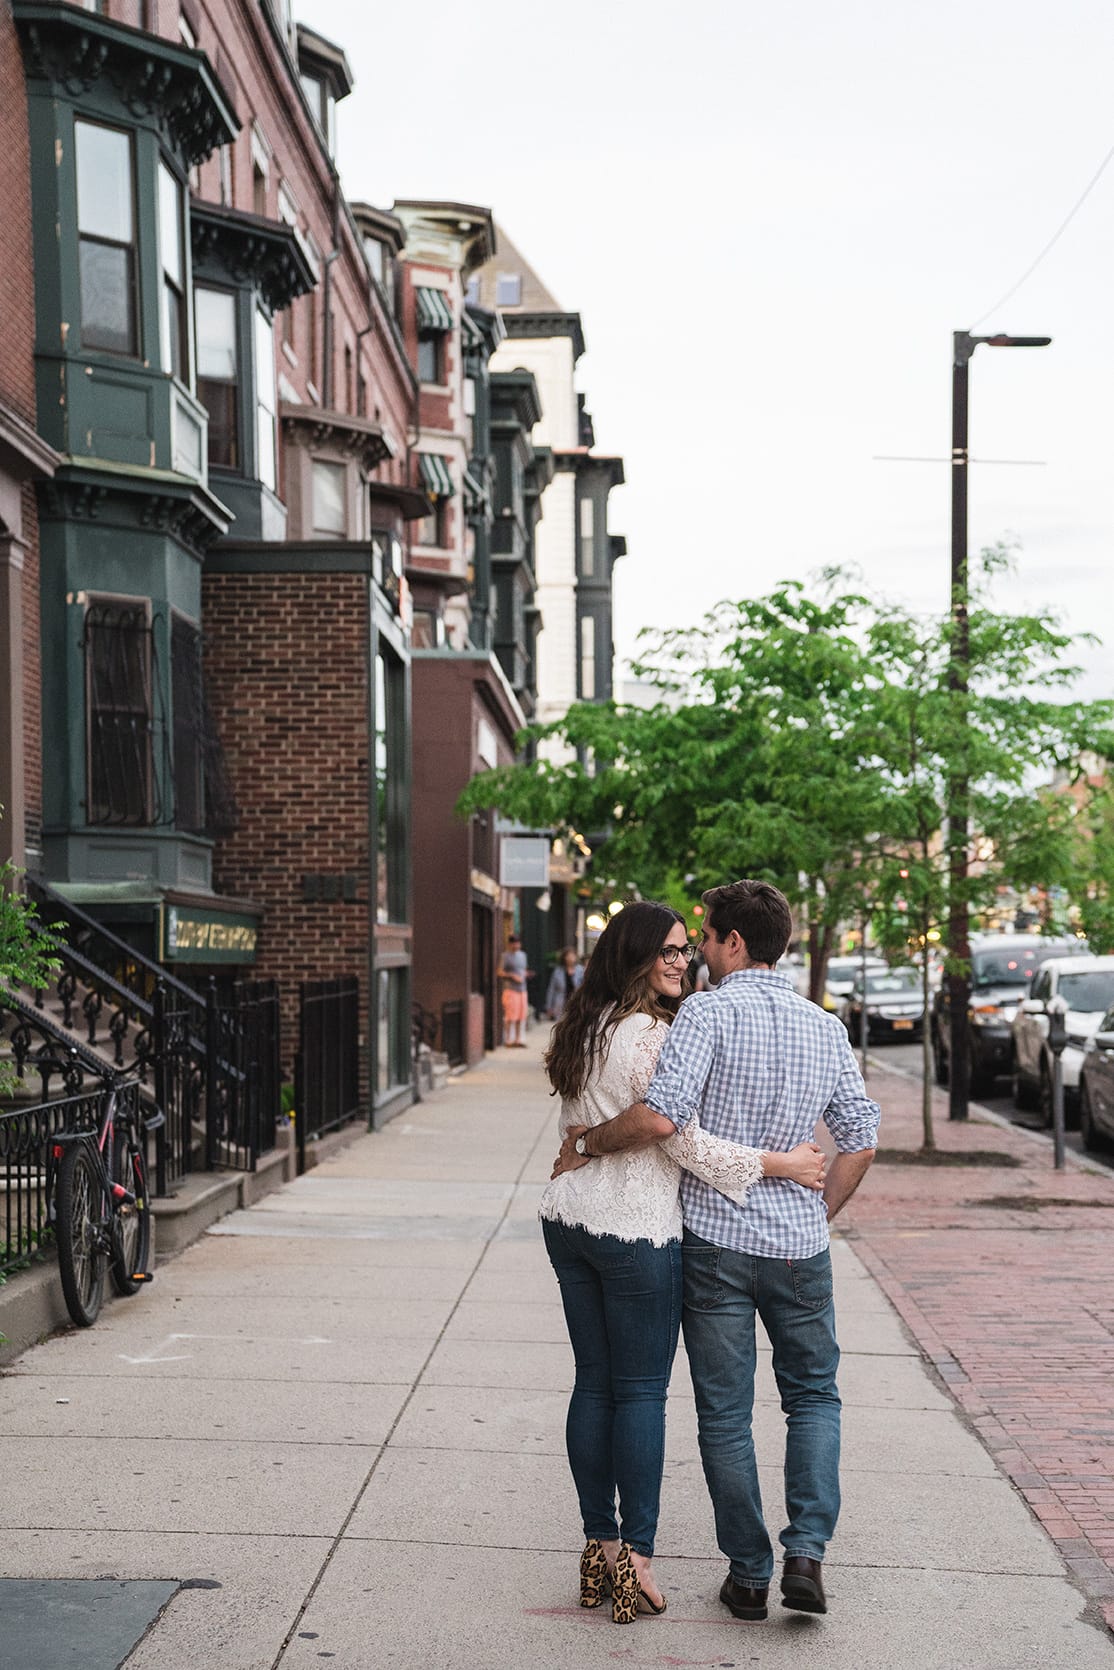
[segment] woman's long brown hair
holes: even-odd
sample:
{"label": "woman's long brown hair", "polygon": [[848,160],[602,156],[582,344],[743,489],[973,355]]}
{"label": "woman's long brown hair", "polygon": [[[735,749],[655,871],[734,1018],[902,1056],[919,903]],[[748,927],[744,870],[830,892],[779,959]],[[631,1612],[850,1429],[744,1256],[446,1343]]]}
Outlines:
{"label": "woman's long brown hair", "polygon": [[670,907],[647,901],[631,903],[609,920],[586,966],[582,985],[572,993],[557,1023],[544,1062],[554,1093],[569,1101],[579,1098],[593,1069],[605,1062],[614,1027],[626,1016],[641,1012],[670,1023],[680,1001],[663,997],[652,989],[649,978],[673,925],[685,919]]}

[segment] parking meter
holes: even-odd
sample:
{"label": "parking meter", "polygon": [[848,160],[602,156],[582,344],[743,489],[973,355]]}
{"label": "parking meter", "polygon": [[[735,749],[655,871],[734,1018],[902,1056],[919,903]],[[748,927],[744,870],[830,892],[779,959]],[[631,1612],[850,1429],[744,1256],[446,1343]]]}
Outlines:
{"label": "parking meter", "polygon": [[1062,1056],[1068,1040],[1066,1023],[1067,1003],[1061,996],[1050,1000],[1047,1006],[1048,1028],[1047,1043],[1053,1057],[1052,1090],[1052,1115],[1055,1169],[1063,1169],[1065,1163],[1064,1142],[1064,1101]]}

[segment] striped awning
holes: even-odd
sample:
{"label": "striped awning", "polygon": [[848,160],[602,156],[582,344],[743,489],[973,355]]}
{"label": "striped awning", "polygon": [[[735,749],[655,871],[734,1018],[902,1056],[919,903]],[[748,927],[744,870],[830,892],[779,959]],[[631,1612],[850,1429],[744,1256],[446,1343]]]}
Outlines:
{"label": "striped awning", "polygon": [[423,452],[418,455],[419,472],[422,484],[430,495],[440,498],[450,498],[454,491],[448,460],[442,456]]}
{"label": "striped awning", "polygon": [[453,319],[451,309],[444,293],[436,289],[418,287],[416,291],[417,319],[419,332],[438,334],[450,331],[453,327]]}

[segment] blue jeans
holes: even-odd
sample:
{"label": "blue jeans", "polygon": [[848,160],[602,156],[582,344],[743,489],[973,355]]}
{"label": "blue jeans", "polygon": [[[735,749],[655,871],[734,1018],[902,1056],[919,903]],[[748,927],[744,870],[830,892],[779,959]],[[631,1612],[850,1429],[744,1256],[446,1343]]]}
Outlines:
{"label": "blue jeans", "polygon": [[575,1382],[567,1416],[566,1443],[587,1539],[624,1539],[637,1553],[652,1556],[658,1519],[665,1444],[665,1399],[679,1332],[682,1282],[680,1242],[656,1248],[647,1240],[628,1241],[543,1219],[544,1242],[558,1279],[575,1363]]}
{"label": "blue jeans", "polygon": [[745,1585],[760,1587],[768,1583],[773,1573],[773,1550],[764,1520],[752,1433],[757,1314],[763,1322],[773,1350],[773,1366],[787,1423],[784,1481],[788,1524],[779,1537],[786,1555],[822,1559],[839,1515],[840,1400],[836,1385],[839,1352],[835,1336],[831,1262],[828,1250],[802,1261],[753,1256],[715,1246],[686,1231],[684,1237],[684,1335],[695,1390],[701,1457],[715,1513],[718,1546],[729,1559],[732,1576]]}

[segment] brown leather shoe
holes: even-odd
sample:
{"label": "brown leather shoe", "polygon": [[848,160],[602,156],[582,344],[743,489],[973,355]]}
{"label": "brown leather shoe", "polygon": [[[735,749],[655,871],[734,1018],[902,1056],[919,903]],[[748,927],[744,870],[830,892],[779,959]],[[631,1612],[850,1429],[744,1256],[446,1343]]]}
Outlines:
{"label": "brown leather shoe", "polygon": [[729,1573],[721,1587],[719,1598],[735,1617],[752,1621],[761,1621],[767,1618],[768,1586],[752,1587],[739,1582]]}
{"label": "brown leather shoe", "polygon": [[781,1586],[783,1607],[815,1614],[825,1614],[827,1609],[821,1574],[821,1561],[799,1555],[785,1558]]}

